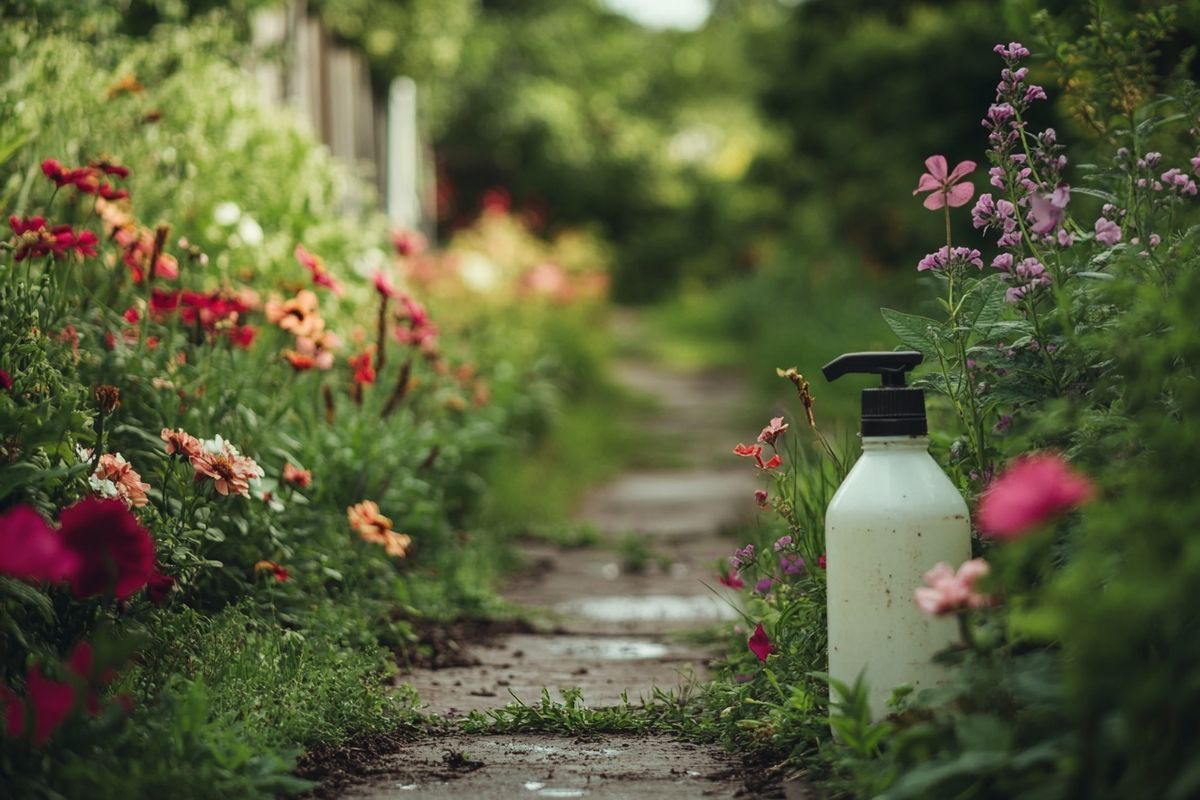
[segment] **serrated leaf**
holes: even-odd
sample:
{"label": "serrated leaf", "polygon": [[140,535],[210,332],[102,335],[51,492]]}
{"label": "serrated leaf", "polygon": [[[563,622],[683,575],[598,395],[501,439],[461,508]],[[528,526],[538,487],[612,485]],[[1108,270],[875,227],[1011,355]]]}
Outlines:
{"label": "serrated leaf", "polygon": [[977,282],[962,300],[963,317],[968,328],[980,337],[989,337],[993,326],[1000,320],[1006,305],[1006,295],[1007,287],[1000,275],[994,274]]}
{"label": "serrated leaf", "polygon": [[942,323],[929,318],[897,311],[889,308],[881,308],[880,313],[893,332],[904,345],[921,352],[928,359],[936,358],[937,350],[934,339],[942,329]]}

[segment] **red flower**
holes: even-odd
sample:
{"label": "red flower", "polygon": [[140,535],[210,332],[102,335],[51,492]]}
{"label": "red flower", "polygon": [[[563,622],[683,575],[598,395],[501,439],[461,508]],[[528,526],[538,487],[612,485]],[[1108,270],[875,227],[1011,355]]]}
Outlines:
{"label": "red flower", "polygon": [[253,325],[242,325],[233,327],[229,331],[229,336],[231,341],[234,345],[243,349],[248,349],[253,342],[258,331]]}
{"label": "red flower", "polygon": [[60,581],[71,575],[76,569],[79,559],[31,506],[21,505],[12,509],[0,517],[0,573],[26,581]]}
{"label": "red flower", "polygon": [[98,244],[98,238],[96,234],[89,230],[84,230],[77,234],[71,233],[71,241],[66,245],[66,249],[73,250],[81,256],[88,257],[97,257],[96,245]]}
{"label": "red flower", "polygon": [[254,565],[255,572],[267,571],[271,573],[277,582],[283,582],[287,580],[289,576],[288,570],[276,562],[265,560],[261,560]]}
{"label": "red flower", "polygon": [[34,718],[34,730],[33,741],[36,747],[45,744],[71,711],[75,704],[75,692],[72,686],[66,683],[45,679],[36,663],[27,674],[27,691]]}
{"label": "red flower", "polygon": [[11,391],[14,385],[10,375],[7,371],[0,369],[0,390],[7,391]]}
{"label": "red flower", "polygon": [[740,443],[734,448],[733,453],[741,457],[753,457],[761,462],[761,454],[763,449],[761,445],[747,445]]}
{"label": "red flower", "polygon": [[99,194],[103,199],[111,201],[121,200],[129,197],[129,192],[124,189],[116,189],[111,185],[107,183],[102,183],[99,187]]}
{"label": "red flower", "polygon": [[370,348],[358,355],[348,357],[349,365],[354,369],[354,375],[353,379],[356,384],[362,385],[373,384],[376,378],[376,372],[372,364],[372,349]]}
{"label": "red flower", "polygon": [[773,652],[773,647],[765,632],[763,625],[759,622],[753,634],[748,641],[748,646],[761,663],[765,661],[770,653]]}
{"label": "red flower", "polygon": [[160,315],[169,313],[174,311],[178,308],[181,298],[181,292],[177,291],[171,292],[158,289],[153,289],[150,300],[150,309],[153,314]]}
{"label": "red flower", "polygon": [[80,641],[75,647],[67,662],[70,670],[78,676],[87,686],[87,692],[84,703],[88,713],[94,716],[98,714],[100,710],[98,699],[94,687],[102,687],[112,682],[117,677],[115,672],[112,668],[97,672],[95,667],[93,646],[89,643]]}
{"label": "red flower", "polygon": [[760,458],[757,459],[758,463],[757,465],[759,469],[766,470],[770,470],[779,467],[782,463],[781,455],[777,454],[764,463]]}
{"label": "red flower", "polygon": [[126,322],[132,325],[140,321],[140,314],[135,306],[130,306],[122,315]]}
{"label": "red flower", "polygon": [[289,349],[290,350],[284,350],[282,354],[295,371],[300,372],[306,371],[316,367],[316,360],[314,356]]}
{"label": "red flower", "polygon": [[735,572],[729,572],[731,573],[721,575],[719,579],[719,583],[730,588],[737,589],[742,589],[745,585],[739,574]]}
{"label": "red flower", "polygon": [[79,598],[110,593],[118,599],[126,599],[145,585],[154,572],[155,545],[152,538],[121,501],[89,497],[62,511],[60,515],[60,534],[64,543],[78,558],[78,565],[68,577],[73,593]]}
{"label": "red flower", "polygon": [[826,556],[827,555],[823,554],[818,557],[818,565],[820,569],[825,570],[827,567],[827,561]]}
{"label": "red flower", "polygon": [[103,161],[95,161],[90,164],[91,167],[100,170],[106,174],[111,175],[123,180],[128,178],[130,171],[127,167],[102,160]]}
{"label": "red flower", "polygon": [[165,601],[176,584],[176,580],[172,576],[164,574],[156,569],[147,582],[146,590],[147,598],[156,605],[160,605]]}
{"label": "red flower", "polygon": [[986,537],[1002,539],[1017,538],[1055,517],[1092,499],[1097,491],[1088,478],[1072,470],[1061,455],[1052,452],[1019,458],[991,484],[983,496],[978,507],[977,518],[981,533]]}
{"label": "red flower", "polygon": [[766,508],[768,505],[768,494],[766,490],[760,489],[754,490],[754,495],[756,503],[760,508]]}

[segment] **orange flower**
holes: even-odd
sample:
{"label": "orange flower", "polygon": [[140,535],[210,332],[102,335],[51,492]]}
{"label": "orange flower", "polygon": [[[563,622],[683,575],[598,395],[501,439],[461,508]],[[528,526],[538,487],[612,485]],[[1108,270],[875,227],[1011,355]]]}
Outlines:
{"label": "orange flower", "polygon": [[378,505],[373,501],[365,500],[348,508],[347,513],[351,528],[366,542],[383,545],[388,555],[399,558],[405,557],[412,541],[410,536],[392,530],[392,521],[381,514]]}
{"label": "orange flower", "polygon": [[199,454],[191,456],[191,463],[197,475],[212,478],[217,492],[224,496],[231,493],[249,497],[249,482],[264,475],[263,470],[251,459],[240,454],[235,447],[218,435],[215,439],[203,441]]}
{"label": "orange flower", "polygon": [[323,332],[325,323],[319,312],[319,302],[315,293],[306,289],[299,292],[295,297],[285,301],[273,298],[266,303],[265,312],[268,321],[299,337],[316,338]]}
{"label": "orange flower", "polygon": [[297,488],[304,489],[309,487],[311,483],[311,471],[296,467],[287,462],[283,469],[282,477],[285,482]]}
{"label": "orange flower", "polygon": [[386,533],[392,531],[392,521],[387,517],[382,515],[378,505],[373,501],[365,500],[357,504],[350,506],[347,510],[348,519],[352,529],[365,541],[382,544],[386,544]]}
{"label": "orange flower", "polygon": [[288,349],[282,352],[283,357],[292,367],[295,371],[300,372],[312,369],[316,366],[316,360],[313,356]]}

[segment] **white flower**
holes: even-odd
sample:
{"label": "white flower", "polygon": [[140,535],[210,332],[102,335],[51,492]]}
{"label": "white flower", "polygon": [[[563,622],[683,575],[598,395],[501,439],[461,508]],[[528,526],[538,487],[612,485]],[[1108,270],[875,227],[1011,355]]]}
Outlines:
{"label": "white flower", "polygon": [[262,244],[264,237],[264,233],[262,227],[252,217],[246,216],[241,218],[238,224],[238,235],[246,246],[256,247]]}
{"label": "white flower", "polygon": [[104,498],[116,498],[119,494],[118,488],[114,482],[108,479],[103,479],[92,474],[89,478],[89,484],[93,492]]}
{"label": "white flower", "polygon": [[241,216],[241,211],[239,207],[235,202],[227,201],[219,204],[215,207],[213,213],[214,219],[219,225],[226,226],[231,226],[238,222]]}

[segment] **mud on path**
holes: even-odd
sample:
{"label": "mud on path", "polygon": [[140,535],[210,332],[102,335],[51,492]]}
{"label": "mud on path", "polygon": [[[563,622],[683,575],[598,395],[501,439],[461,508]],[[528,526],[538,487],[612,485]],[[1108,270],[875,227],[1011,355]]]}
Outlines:
{"label": "mud on path", "polygon": [[[519,626],[485,635],[467,632],[471,641],[439,642],[455,654],[433,669],[416,669],[397,678],[418,690],[424,711],[454,721],[473,711],[501,708],[516,699],[534,706],[546,686],[557,701],[559,688],[579,687],[584,705],[594,708],[651,698],[654,688],[678,689],[706,678],[704,663],[713,653],[679,635],[733,618],[735,611],[704,584],[717,588],[713,564],[732,550],[728,534],[753,516],[754,474],[730,456],[731,446],[746,435],[737,425],[750,400],[738,378],[729,372],[680,373],[642,361],[628,360],[617,364],[617,377],[628,389],[653,401],[654,409],[637,422],[648,447],[660,447],[667,438],[678,445],[673,460],[687,467],[630,471],[589,493],[578,512],[579,521],[593,527],[602,539],[596,547],[567,549],[532,543],[523,548],[533,569],[515,579],[502,594],[513,603],[542,612],[546,629]],[[491,798],[528,797],[649,798],[734,797],[743,787],[738,762],[719,748],[647,736],[570,737],[536,734],[471,736],[457,733],[402,742],[375,761],[366,782],[329,796],[364,798],[450,797]],[[647,556],[635,571],[620,553],[633,543]]]}

